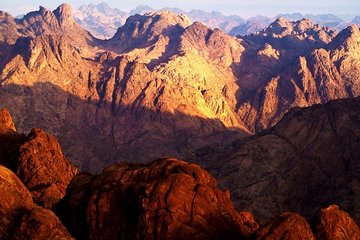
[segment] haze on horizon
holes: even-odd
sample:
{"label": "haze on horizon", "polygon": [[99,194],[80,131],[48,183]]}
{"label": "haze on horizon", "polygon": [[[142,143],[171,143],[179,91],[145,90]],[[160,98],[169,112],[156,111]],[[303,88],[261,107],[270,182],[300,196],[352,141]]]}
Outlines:
{"label": "haze on horizon", "polygon": [[[257,15],[274,16],[281,13],[293,13],[297,12],[305,14],[335,14],[339,16],[352,15],[360,15],[360,0],[344,0],[340,2],[339,0],[282,0],[225,0],[221,1],[215,0],[198,0],[195,2],[175,0],[161,1],[157,0],[135,0],[129,1],[107,0],[108,5],[113,8],[117,8],[124,11],[129,11],[140,5],[147,5],[158,10],[165,7],[171,7],[180,8],[187,11],[198,9],[208,11],[219,11],[226,15],[235,14],[244,17],[249,17]],[[50,9],[54,9],[61,4],[65,2],[69,3],[75,8],[85,4],[97,4],[105,1],[99,0],[94,1],[88,0],[81,0],[77,1],[73,0],[55,0],[51,1],[41,0],[0,0],[0,10],[8,12],[14,16],[37,10],[40,5]]]}

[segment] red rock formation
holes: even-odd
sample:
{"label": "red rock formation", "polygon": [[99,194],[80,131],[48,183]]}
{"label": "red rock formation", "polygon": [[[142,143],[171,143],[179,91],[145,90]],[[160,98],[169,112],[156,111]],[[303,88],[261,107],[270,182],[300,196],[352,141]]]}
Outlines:
{"label": "red rock formation", "polygon": [[118,164],[108,167],[99,176],[80,175],[76,176],[69,187],[67,195],[61,202],[57,212],[70,231],[78,238],[83,239],[220,239],[237,239],[248,236],[259,227],[250,213],[238,213],[233,207],[228,194],[218,189],[215,180],[206,172],[198,166],[174,159],[162,159],[153,162],[148,165],[140,165]]}
{"label": "red rock formation", "polygon": [[7,109],[1,109],[0,112],[0,163],[6,166],[11,169],[15,169],[17,165],[17,161],[19,154],[18,150],[25,141],[27,136],[16,133],[16,129],[11,116]]}
{"label": "red rock formation", "polygon": [[309,225],[306,220],[299,215],[294,213],[287,212],[276,218],[262,228],[254,235],[254,239],[283,240],[315,240],[315,237]]}
{"label": "red rock formation", "polygon": [[11,133],[16,131],[16,129],[11,116],[8,110],[6,109],[1,109],[0,112],[0,134],[6,134]]}
{"label": "red rock formation", "polygon": [[35,205],[32,201],[31,194],[13,172],[2,166],[0,166],[0,239],[7,240],[40,239],[38,240],[55,239],[73,239],[66,229],[55,215],[55,214],[48,210],[43,209]]}
{"label": "red rock formation", "polygon": [[316,225],[316,238],[319,240],[339,240],[346,239],[353,240],[360,239],[360,229],[353,219],[349,215],[349,214],[339,209],[339,206],[333,205],[321,210],[319,216],[318,221]]}
{"label": "red rock formation", "polygon": [[30,191],[35,202],[43,207],[50,208],[60,200],[64,196],[66,188],[77,171],[62,154],[62,150],[56,138],[39,129],[33,129],[27,137],[17,133],[10,114],[6,109],[0,110],[0,144],[0,162],[14,171]]}
{"label": "red rock formation", "polygon": [[19,154],[18,165],[16,171],[17,176],[22,180],[30,191],[35,202],[40,205],[46,208],[50,208],[60,200],[64,196],[67,186],[77,171],[63,155],[61,148],[56,138],[46,133],[40,129],[33,129],[29,135],[25,143],[19,148]]}

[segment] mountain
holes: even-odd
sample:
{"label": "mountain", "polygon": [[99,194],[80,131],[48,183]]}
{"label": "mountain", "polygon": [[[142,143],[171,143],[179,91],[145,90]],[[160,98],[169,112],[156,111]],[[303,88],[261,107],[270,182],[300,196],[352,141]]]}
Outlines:
{"label": "mountain", "polygon": [[360,24],[360,16],[356,16],[356,18],[355,16],[351,23],[356,24],[358,27]]}
{"label": "mountain", "polygon": [[[63,168],[64,164],[76,171],[61,155],[61,148],[54,137],[40,129],[34,129],[29,135],[29,139],[24,135],[17,132],[10,114],[5,108],[0,113],[0,140],[8,144],[8,146],[1,145],[0,151],[1,163],[10,158],[17,165],[22,166],[22,171],[13,172],[4,166],[0,166],[0,239],[22,239],[26,238],[44,240],[49,238],[58,239],[82,239],[178,239],[262,239],[266,238],[279,239],[315,239],[314,235],[319,239],[331,240],[339,238],[356,239],[360,237],[360,229],[351,217],[334,204],[316,214],[314,223],[309,223],[298,214],[286,212],[260,227],[250,212],[239,212],[234,208],[228,191],[219,189],[216,180],[198,165],[171,158],[158,159],[148,164],[135,164],[119,163],[109,166],[98,175],[92,175],[84,172],[76,173]],[[37,198],[33,191],[42,192],[56,200],[50,209],[45,209],[32,201]],[[66,192],[64,197],[60,200],[56,191],[44,190],[58,185],[58,183],[65,183]],[[39,132],[38,136],[34,145],[34,132]],[[29,149],[22,146],[34,146],[34,152]],[[35,185],[30,186],[28,176]],[[22,153],[27,154],[28,158],[24,159]],[[70,172],[71,182],[67,181]],[[9,149],[18,149],[11,153]],[[24,145],[19,147],[19,143]]]}
{"label": "mountain", "polygon": [[241,36],[252,34],[255,33],[264,29],[275,20],[271,18],[264,16],[254,16],[256,17],[251,17],[245,22],[239,25],[234,27],[229,31],[229,35],[236,36],[242,35]]}
{"label": "mountain", "polygon": [[71,158],[80,169],[97,172],[109,163],[121,161],[144,162],[164,156],[186,157],[195,150],[210,144],[224,146],[237,138],[241,138],[275,125],[289,109],[299,106],[304,107],[338,98],[351,98],[359,95],[359,43],[359,29],[353,26],[338,33],[306,20],[292,22],[280,17],[266,29],[255,34],[237,38],[230,36],[218,29],[213,30],[199,22],[192,23],[184,14],[177,15],[168,11],[131,16],[110,40],[99,40],[77,25],[71,16],[71,6],[63,5],[53,12],[42,8],[38,11],[27,14],[24,19],[16,20],[7,14],[1,14],[8,19],[1,27],[6,30],[2,36],[13,36],[1,42],[0,106],[9,108],[13,112],[16,124],[21,131],[28,132],[35,125],[52,132],[58,137],[65,150],[65,155]]}
{"label": "mountain", "polygon": [[294,13],[292,14],[281,14],[277,16],[277,18],[282,17],[283,17],[291,21],[296,21],[300,20],[304,18],[309,19],[313,22],[320,25],[327,27],[330,27],[334,29],[341,30],[346,27],[345,23],[342,19],[337,16],[333,14],[318,14],[320,15],[306,14]]}
{"label": "mountain", "polygon": [[[240,99],[238,103],[238,110],[242,116],[246,116],[245,123],[250,122],[255,123],[256,130],[267,128],[273,125],[290,109],[297,106],[305,107],[318,103],[324,103],[332,99],[343,98],[358,96],[359,67],[357,50],[359,46],[355,39],[359,38],[359,29],[354,26],[349,27],[338,34],[331,30],[314,25],[308,19],[296,22],[290,22],[284,18],[279,18],[266,29],[256,34],[244,37],[245,40],[254,45],[260,44],[249,57],[243,59],[243,64],[239,66],[239,76],[243,76],[241,81],[249,84],[241,89],[246,97],[242,97],[244,101]],[[253,66],[251,69],[245,66]]]}
{"label": "mountain", "polygon": [[262,133],[243,140],[237,141],[231,145],[222,149],[209,147],[198,151],[193,160],[205,167],[217,177],[220,186],[229,189],[235,206],[254,213],[256,219],[270,219],[284,211],[290,211],[299,213],[309,219],[316,213],[316,206],[324,206],[335,203],[345,210],[351,212],[352,216],[358,223],[360,219],[359,191],[360,187],[359,172],[360,168],[358,159],[360,155],[359,149],[360,123],[359,118],[360,98],[329,101],[324,105],[317,105],[307,108],[297,108],[290,110],[280,122],[272,128]]}
{"label": "mountain", "polygon": [[[228,81],[223,70],[215,64],[208,64],[204,57],[199,57],[194,53],[182,56],[180,49],[169,48],[166,44],[180,44],[182,34],[190,23],[182,16],[177,16],[166,13],[143,16],[135,16],[129,20],[113,39],[102,42],[96,50],[90,46],[83,47],[75,41],[68,41],[66,36],[59,34],[38,36],[34,38],[20,38],[8,54],[2,70],[1,89],[2,106],[9,106],[6,102],[11,103],[19,128],[25,131],[30,130],[30,125],[37,125],[55,133],[67,150],[67,155],[77,160],[76,164],[82,168],[96,170],[109,163],[130,157],[131,161],[143,161],[165,155],[183,156],[209,142],[218,143],[229,141],[239,133],[238,128],[245,129],[239,132],[249,132],[235,117],[224,114],[230,108],[221,93],[224,86],[217,82],[219,78]],[[121,41],[118,37],[127,38],[133,45],[124,49],[118,48]],[[159,66],[171,56],[173,50],[178,54],[168,65],[155,70],[155,66]],[[173,74],[179,63],[185,66],[176,78]],[[213,33],[209,35],[219,35],[225,40],[231,38],[217,31]],[[153,36],[153,42],[143,42],[148,33]],[[80,151],[75,151],[74,140],[82,146]],[[213,57],[219,62],[218,55],[222,55],[222,50]],[[21,120],[20,115],[26,112],[28,117]],[[234,134],[228,131],[226,126],[234,128]],[[190,52],[192,42],[185,46]],[[213,87],[200,88],[203,83]],[[172,51],[162,54],[164,48]],[[154,65],[154,70],[149,69],[148,64]],[[155,149],[153,144],[162,146]],[[24,69],[23,73],[14,69]],[[108,51],[110,48],[118,53]],[[218,94],[216,99],[212,93]],[[137,147],[143,146],[144,151]],[[232,43],[238,42],[233,38]],[[230,45],[227,54],[231,51]],[[203,27],[207,33],[208,29]]]}
{"label": "mountain", "polygon": [[240,24],[245,22],[245,20],[239,16],[234,15],[226,16],[219,12],[214,11],[210,12],[211,13],[199,10],[193,10],[187,13],[187,14],[192,21],[197,21],[201,22],[205,24],[209,27],[214,29],[218,28],[227,33],[228,32],[236,26]]}
{"label": "mountain", "polygon": [[74,11],[74,17],[79,24],[90,32],[96,37],[103,39],[108,39],[114,36],[118,27],[122,26],[128,17],[136,14],[143,15],[149,12],[166,11],[170,11],[177,14],[182,14],[186,15],[194,22],[198,21],[213,29],[218,28],[232,36],[253,34],[254,33],[262,30],[279,17],[283,17],[291,21],[298,21],[305,18],[310,20],[315,23],[323,26],[332,28],[339,31],[352,24],[357,24],[356,18],[351,22],[348,20],[345,21],[341,18],[332,14],[319,14],[319,15],[295,13],[280,14],[274,17],[262,16],[256,16],[245,19],[237,15],[232,15],[228,16],[216,11],[208,12],[201,10],[192,10],[188,12],[178,8],[169,8],[155,9],[145,5],[141,5],[132,10],[128,13],[121,11],[118,9],[109,7],[105,1],[96,5],[93,4],[83,5]]}
{"label": "mountain", "polygon": [[156,10],[146,5],[140,5],[138,6],[134,9],[130,11],[130,15],[137,15],[135,14],[144,15],[146,13],[151,12],[155,12]]}
{"label": "mountain", "polygon": [[113,37],[117,29],[124,24],[129,14],[118,9],[114,9],[109,7],[105,2],[103,2],[96,5],[93,4],[83,5],[78,8],[80,9],[74,10],[74,17],[77,23],[92,33],[96,38],[104,39]]}
{"label": "mountain", "polygon": [[68,41],[73,41],[84,47],[92,44],[95,40],[88,32],[77,25],[72,15],[72,7],[67,4],[63,4],[53,11],[51,11],[41,6],[38,11],[30,12],[20,19],[16,19],[4,12],[0,13],[2,23],[1,26],[5,30],[1,32],[0,39],[8,44],[14,44],[15,40],[28,37],[30,38],[34,38],[41,35],[56,35],[65,37]]}
{"label": "mountain", "polygon": [[107,39],[113,37],[117,28],[123,25],[128,17],[136,14],[143,15],[147,13],[161,11],[159,12],[170,11],[174,13],[187,15],[193,22],[198,21],[203,23],[212,28],[219,28],[226,32],[228,32],[234,27],[244,22],[244,19],[236,15],[230,16],[226,16],[218,12],[207,12],[200,10],[193,10],[188,12],[175,8],[154,9],[145,5],[141,5],[130,11],[129,13],[123,12],[115,8],[111,8],[104,2],[97,5],[90,4],[83,5],[74,11],[74,17],[79,25],[90,31],[95,36],[102,39]]}

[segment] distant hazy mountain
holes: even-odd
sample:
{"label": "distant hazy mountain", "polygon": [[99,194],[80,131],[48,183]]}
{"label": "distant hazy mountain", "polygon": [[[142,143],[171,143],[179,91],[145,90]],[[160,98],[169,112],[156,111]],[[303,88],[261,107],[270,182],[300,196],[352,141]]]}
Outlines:
{"label": "distant hazy mountain", "polygon": [[257,16],[249,18],[246,22],[235,27],[227,32],[231,35],[247,35],[262,30],[279,17],[283,17],[291,21],[297,21],[301,20],[305,18],[310,20],[314,23],[326,27],[330,27],[337,30],[341,30],[351,24],[347,23],[336,15],[330,14],[315,15],[309,14],[304,15],[300,13],[293,13],[291,14],[280,14],[275,17]]}
{"label": "distant hazy mountain", "polygon": [[354,19],[352,21],[352,23],[357,25],[360,26],[360,16],[358,16],[354,17]]}
{"label": "distant hazy mountain", "polygon": [[130,15],[140,14],[141,15],[145,14],[147,12],[156,11],[156,10],[146,5],[140,5],[138,6],[134,9],[130,11]]}
{"label": "distant hazy mountain", "polygon": [[74,17],[77,23],[92,33],[95,37],[102,38],[109,38],[113,36],[119,27],[123,25],[130,14],[115,8],[111,8],[104,2],[96,5],[92,4],[86,5],[81,6],[78,10],[74,10]]}
{"label": "distant hazy mountain", "polygon": [[[132,15],[138,14],[142,15],[148,12],[163,11],[170,11],[176,14],[185,14],[194,22],[198,21],[213,29],[218,28],[227,33],[234,36],[239,35],[248,35],[262,30],[279,17],[284,17],[292,21],[297,21],[305,18],[310,19],[313,23],[340,30],[351,24],[332,14],[326,14],[316,15],[308,14],[304,15],[300,13],[284,14],[280,14],[276,17],[258,16],[248,18],[247,20],[237,15],[226,16],[221,13],[216,11],[208,12],[201,10],[194,10],[187,12],[178,8],[171,8],[155,9],[145,5],[141,5],[132,10],[128,13],[121,11],[118,9],[109,7],[105,2],[96,5],[90,4],[81,6],[79,9],[74,11],[74,16],[77,22],[83,27],[92,33],[96,37],[104,39],[113,37],[119,27],[123,25],[128,17]],[[351,23],[360,25],[360,19],[355,17]]]}
{"label": "distant hazy mountain", "polygon": [[[124,24],[127,18],[131,15],[139,14],[142,15],[148,12],[154,12],[158,10],[145,5],[141,5],[132,10],[128,13],[115,9],[111,8],[105,3],[101,3],[97,5],[91,4],[81,6],[79,9],[74,11],[74,16],[77,22],[83,27],[89,31],[95,36],[99,38],[109,38],[113,37],[117,29]],[[198,21],[203,23],[212,28],[219,28],[226,32],[230,32],[235,27],[247,22],[242,18],[236,15],[230,16],[226,16],[219,12],[207,12],[200,10],[193,10],[189,12],[184,11],[178,8],[163,8],[158,11],[170,11],[177,14],[186,14],[193,22]]]}
{"label": "distant hazy mountain", "polygon": [[272,22],[274,21],[274,19],[269,17],[259,15],[259,16],[252,17],[242,24],[239,25],[231,29],[228,33],[233,36],[242,35],[246,35],[254,33],[264,29],[265,28]]}

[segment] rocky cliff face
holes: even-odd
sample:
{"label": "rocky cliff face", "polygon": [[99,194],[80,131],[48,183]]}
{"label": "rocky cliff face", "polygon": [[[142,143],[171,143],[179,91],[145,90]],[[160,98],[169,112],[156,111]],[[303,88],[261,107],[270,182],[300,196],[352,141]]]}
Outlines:
{"label": "rocky cliff face", "polygon": [[234,142],[232,146],[223,149],[209,148],[198,151],[196,159],[199,159],[198,163],[206,167],[217,176],[220,186],[228,188],[237,207],[252,212],[259,219],[267,219],[286,211],[297,212],[308,218],[315,214],[316,206],[324,206],[334,203],[339,204],[341,208],[351,212],[356,221],[359,221],[359,162],[359,141],[360,131],[359,120],[360,98],[349,100],[338,100],[304,109],[292,109],[275,127],[256,136],[240,141]]}
{"label": "rocky cliff face", "polygon": [[4,143],[0,145],[0,163],[7,167],[17,174],[17,175],[29,190],[35,203],[46,208],[52,208],[65,194],[66,188],[77,171],[63,155],[60,145],[54,137],[39,129],[33,129],[28,136],[23,135],[16,132],[11,116],[7,110],[1,110],[0,115],[0,143]]}
{"label": "rocky cliff face", "polygon": [[13,39],[4,41],[0,51],[3,56],[0,61],[0,106],[8,107],[14,114],[19,129],[26,132],[36,125],[54,133],[63,145],[67,156],[71,157],[79,168],[96,172],[109,163],[119,161],[145,162],[163,156],[185,157],[196,149],[209,144],[223,146],[237,138],[261,131],[276,124],[289,109],[299,106],[304,107],[338,98],[351,98],[359,95],[359,29],[353,25],[336,36],[336,32],[304,20],[293,22],[280,18],[263,31],[256,34],[240,38],[231,37],[219,30],[211,30],[199,22],[191,23],[187,17],[169,12],[151,13],[130,17],[113,38],[106,41],[99,41],[80,28],[70,16],[71,11],[69,5],[63,5],[52,12],[43,8],[27,15],[21,20],[15,20],[6,14],[7,23],[2,26]]}

